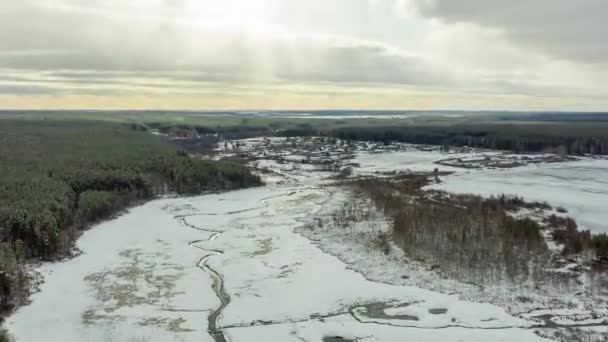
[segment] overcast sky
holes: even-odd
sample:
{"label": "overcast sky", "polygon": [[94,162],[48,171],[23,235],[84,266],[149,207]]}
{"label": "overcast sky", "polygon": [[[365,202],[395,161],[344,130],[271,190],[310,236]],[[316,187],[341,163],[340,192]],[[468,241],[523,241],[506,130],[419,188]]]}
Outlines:
{"label": "overcast sky", "polygon": [[0,9],[0,108],[183,109],[288,109],[296,108],[393,109],[513,109],[608,110],[608,26],[607,21],[608,1],[603,0],[200,0],[3,0]]}

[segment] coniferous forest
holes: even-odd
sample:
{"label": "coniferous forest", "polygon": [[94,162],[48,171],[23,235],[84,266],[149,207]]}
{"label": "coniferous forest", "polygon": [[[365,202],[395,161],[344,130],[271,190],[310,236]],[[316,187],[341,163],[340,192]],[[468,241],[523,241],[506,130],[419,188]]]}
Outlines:
{"label": "coniferous forest", "polygon": [[24,268],[25,261],[33,259],[51,260],[67,256],[80,231],[91,224],[116,214],[130,206],[169,192],[190,195],[207,191],[239,188],[260,185],[260,178],[241,165],[192,158],[169,141],[152,135],[135,125],[89,122],[2,120],[0,124],[0,302],[2,311],[7,311],[27,298],[28,280]]}
{"label": "coniferous forest", "polygon": [[581,124],[571,125],[542,123],[530,125],[490,124],[483,125],[425,126],[396,126],[384,127],[380,126],[344,127],[331,130],[328,135],[341,139],[382,141],[386,143],[394,141],[418,144],[427,144],[459,147],[463,146],[520,152],[546,152],[575,155],[592,154],[608,154],[608,140],[605,133],[607,127],[603,124]]}

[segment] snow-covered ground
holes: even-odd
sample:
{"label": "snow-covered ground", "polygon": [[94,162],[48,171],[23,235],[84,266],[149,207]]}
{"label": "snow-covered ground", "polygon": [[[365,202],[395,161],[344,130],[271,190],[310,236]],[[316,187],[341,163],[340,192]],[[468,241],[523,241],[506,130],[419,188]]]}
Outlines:
{"label": "snow-covered ground", "polygon": [[207,237],[206,233],[185,229],[162,208],[178,200],[158,200],[134,209],[117,219],[103,223],[86,232],[77,243],[83,254],[65,262],[44,264],[41,269],[44,279],[39,292],[32,297],[32,304],[21,308],[9,318],[5,325],[18,341],[28,342],[33,341],[172,341],[178,335],[184,341],[213,341],[207,333],[205,319],[207,312],[220,304],[217,297],[211,290],[211,278],[196,267],[198,259],[205,253],[187,246],[190,241]]}
{"label": "snow-covered ground", "polygon": [[534,322],[510,316],[501,307],[464,301],[453,295],[446,295],[410,286],[395,286],[367,280],[335,257],[323,252],[293,229],[303,225],[331,199],[331,194],[322,188],[299,182],[271,184],[266,187],[184,199],[161,199],[132,210],[127,214],[91,229],[77,243],[84,254],[67,262],[43,265],[45,281],[31,305],[22,308],[8,320],[6,325],[19,341],[211,341],[208,318],[222,304],[213,288],[214,276],[211,272],[216,272],[229,301],[219,314],[216,328],[222,331],[228,341],[260,341],[319,340],[332,336],[371,341],[393,341],[400,336],[414,336],[421,341],[437,341],[456,340],[485,341],[491,336],[496,340],[508,341],[515,337],[523,341],[541,340],[528,328]]}
{"label": "snow-covered ground", "polygon": [[553,206],[566,208],[569,216],[576,220],[581,229],[588,229],[595,233],[608,233],[608,177],[608,160],[583,157],[579,160],[559,163],[540,163],[511,168],[490,168],[468,169],[434,164],[436,162],[447,158],[454,159],[461,158],[465,160],[495,155],[500,152],[466,153],[446,153],[438,151],[421,151],[411,147],[403,151],[379,153],[356,152],[353,162],[361,164],[356,172],[360,174],[372,174],[376,172],[397,171],[415,171],[430,172],[437,168],[441,171],[455,172],[451,175],[442,178],[442,182],[428,187],[455,193],[469,193],[487,196],[504,194],[521,196],[530,201],[546,202]]}
{"label": "snow-covered ground", "polygon": [[[608,337],[608,299],[589,292],[586,278],[573,279],[565,284],[562,279],[556,281],[550,277],[543,282],[532,282],[514,283],[506,279],[500,282],[481,285],[452,279],[437,271],[429,263],[408,258],[402,250],[390,241],[392,228],[382,212],[377,211],[372,203],[367,199],[340,192],[325,205],[323,211],[317,215],[316,224],[297,228],[296,231],[307,237],[324,251],[337,257],[370,280],[388,284],[417,287],[452,295],[457,295],[462,299],[476,302],[491,303],[505,309],[508,313],[521,318],[534,320],[537,326],[536,333],[546,336],[554,336],[565,331],[572,335],[568,338],[559,337],[558,341],[598,341]],[[341,218],[336,222],[336,213],[340,213],[347,202],[347,219]],[[349,218],[352,204],[355,208],[354,212],[359,213],[359,217]],[[388,244],[381,242],[381,236],[389,237]]]}
{"label": "snow-covered ground", "polygon": [[[425,286],[383,281],[380,274],[402,277],[403,273],[397,264],[387,265],[377,262],[376,276],[370,276],[356,260],[347,260],[344,250],[356,244],[342,243],[342,250],[332,251],[331,236],[321,235],[329,243],[320,243],[313,235],[304,233],[321,213],[336,203],[343,194],[339,188],[328,186],[327,174],[270,160],[260,163],[273,172],[265,175],[268,186],[199,197],[158,199],[87,231],[77,243],[83,255],[61,263],[45,264],[40,268],[46,280],[30,304],[20,309],[4,324],[19,342],[40,341],[126,341],[387,341],[545,341],[534,332],[545,323],[536,317],[514,317],[502,306],[466,300],[456,292],[430,290]],[[388,154],[358,154],[353,161],[361,164],[361,172],[388,171],[395,169],[434,169],[433,162],[445,156],[438,152],[407,151]],[[454,180],[473,175],[472,171],[460,171],[446,179],[446,186]]]}
{"label": "snow-covered ground", "polygon": [[608,160],[585,158],[579,161],[561,163],[537,164],[508,169],[476,170],[470,170],[458,172],[444,179],[443,183],[431,187],[457,193],[473,193],[488,196],[505,193],[521,196],[528,200],[544,201],[554,206],[560,206],[568,210],[568,215],[576,220],[578,225],[583,229],[588,229],[596,233],[608,233],[608,177]]}
{"label": "snow-covered ground", "polygon": [[449,156],[461,156],[461,154],[451,154],[443,153],[437,150],[433,151],[421,151],[412,147],[403,151],[398,151],[382,153],[370,153],[363,151],[356,153],[353,162],[357,163],[361,166],[356,171],[361,174],[372,174],[377,172],[398,171],[415,171],[430,172],[438,167],[443,171],[460,171],[460,169],[449,167],[439,166],[433,163]]}

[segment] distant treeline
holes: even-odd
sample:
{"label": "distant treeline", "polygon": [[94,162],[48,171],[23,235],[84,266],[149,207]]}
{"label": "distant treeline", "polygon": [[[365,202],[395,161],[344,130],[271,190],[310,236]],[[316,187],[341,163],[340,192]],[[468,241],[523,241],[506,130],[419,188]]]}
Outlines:
{"label": "distant treeline", "polygon": [[216,134],[224,139],[232,140],[249,138],[264,135],[272,135],[272,127],[247,125],[246,123],[237,126],[211,127],[202,125],[190,124],[182,124],[155,122],[150,122],[142,125],[136,125],[144,129],[156,130],[161,133],[179,137],[190,137],[194,135],[203,135]]}
{"label": "distant treeline", "polygon": [[[352,126],[330,125],[321,127],[317,124],[303,123],[272,123],[268,126],[248,125],[246,119],[242,125],[211,128],[206,126],[196,125],[152,122],[142,125],[142,129],[152,129],[176,137],[191,137],[196,135],[217,134],[216,141],[223,139],[232,140],[261,136],[281,136],[285,137],[304,136],[328,136],[345,140],[378,141],[386,143],[399,142],[459,147],[465,146],[519,152],[547,152],[576,155],[591,154],[608,154],[608,122],[597,121],[593,123],[585,122],[585,118],[599,116],[603,117],[608,115],[592,114],[581,114],[581,120],[570,123],[557,123],[541,122],[490,124],[464,124],[445,126],[432,125],[424,126],[406,126],[394,125],[386,126],[353,124]],[[529,117],[520,115],[509,120]],[[550,114],[545,114],[548,119],[554,118]]]}
{"label": "distant treeline", "polygon": [[608,121],[608,112],[543,112],[520,113],[496,113],[497,119],[504,121],[524,121],[547,122],[604,122]]}
{"label": "distant treeline", "polygon": [[520,152],[551,152],[576,155],[589,154],[608,154],[608,125],[599,123],[594,125],[584,124],[527,124],[513,125],[509,124],[442,126],[400,126],[378,127],[352,127],[338,128],[327,132],[327,134],[336,138],[351,140],[381,141],[388,144],[392,142],[402,142],[418,144],[427,144],[459,147],[464,146]]}
{"label": "distant treeline", "polygon": [[241,165],[190,158],[187,154],[165,139],[151,135],[140,126],[97,122],[34,121],[1,120],[0,128],[0,309],[7,310],[26,296],[26,275],[22,270],[23,262],[29,258],[53,259],[67,255],[80,230],[97,221],[111,216],[131,205],[169,191],[181,194],[198,194],[207,190],[231,189],[259,185],[261,180]]}

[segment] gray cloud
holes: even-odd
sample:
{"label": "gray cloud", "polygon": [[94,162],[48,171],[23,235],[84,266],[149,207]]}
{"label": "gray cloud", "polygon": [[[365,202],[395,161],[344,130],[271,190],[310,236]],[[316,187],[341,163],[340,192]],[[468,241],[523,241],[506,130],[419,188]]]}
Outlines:
{"label": "gray cloud", "polygon": [[35,95],[43,95],[56,94],[63,93],[63,90],[53,87],[37,85],[28,84],[24,85],[20,84],[0,84],[0,94],[11,95],[20,95],[24,96]]}
{"label": "gray cloud", "polygon": [[581,1],[571,0],[513,0],[509,1],[495,0],[404,0],[410,8],[414,8],[421,15],[440,19],[449,22],[462,22],[473,23],[504,31],[513,41],[523,44],[532,49],[539,49],[546,53],[556,57],[586,62],[608,62],[608,46],[605,42],[608,35],[608,25],[606,21],[608,10],[608,2],[604,0],[585,0]]}
{"label": "gray cloud", "polygon": [[[269,37],[252,43],[245,32],[218,32],[208,28],[191,29],[174,20],[168,14],[166,19],[141,20],[136,18],[107,15],[112,8],[127,6],[121,1],[96,1],[67,0],[39,1],[13,1],[4,13],[0,13],[0,68],[18,70],[54,71],[54,76],[65,82],[100,84],[117,83],[119,78],[161,78],[165,80],[233,84],[259,82],[263,83],[276,82],[329,83],[342,85],[385,84],[425,85],[446,83],[445,77],[419,58],[400,55],[379,44],[353,40],[347,42],[336,39],[303,36]],[[179,1],[166,0],[163,8],[173,11],[180,7]],[[56,7],[39,5],[52,2]]]}
{"label": "gray cloud", "polygon": [[[163,64],[162,60],[142,62],[117,61],[116,64],[94,54],[59,55],[0,56],[0,68],[19,70],[31,70],[41,72],[51,80],[39,79],[46,82],[97,83],[115,83],[124,78],[142,78],[180,81],[227,83],[273,82],[277,81],[290,82],[322,82],[342,84],[416,84],[420,85],[441,84],[446,82],[445,76],[440,75],[421,59],[403,56],[377,46],[365,45],[337,46],[320,44],[314,47],[307,46],[300,48],[298,58],[288,57],[289,52],[283,44],[279,43],[265,53],[266,61],[259,61],[245,54],[238,54],[224,65],[193,61],[176,66],[172,59]],[[266,64],[266,70],[262,65],[258,71],[258,63]]]}
{"label": "gray cloud", "polygon": [[318,52],[323,58],[315,64],[313,57],[309,64],[304,66],[294,66],[284,63],[280,66],[278,76],[288,81],[309,82],[318,82],[364,84],[421,85],[446,85],[451,81],[446,74],[440,74],[436,68],[419,58],[405,56],[392,52],[381,46],[369,45],[355,45],[351,46],[335,46],[325,47],[323,51]]}
{"label": "gray cloud", "polygon": [[57,82],[99,85],[122,82],[123,78],[135,78],[182,82],[204,82],[226,84],[288,82],[311,83],[328,83],[341,85],[388,84],[423,85],[440,84],[446,81],[434,68],[418,58],[403,56],[379,44],[357,41],[301,36],[265,38],[255,47],[244,32],[223,32],[221,38],[211,28],[192,31],[177,24],[157,21],[143,23],[79,11],[54,11],[48,8],[16,4],[10,14],[0,13],[3,28],[0,32],[0,68],[16,70],[32,70],[42,72],[52,80],[41,78],[41,82]]}
{"label": "gray cloud", "polygon": [[[607,5],[597,0],[576,3],[565,0],[515,1],[506,2],[475,0],[375,0],[374,11],[370,11],[365,0],[338,0],[317,11],[326,1],[312,0],[294,5],[290,2],[276,0],[282,14],[281,25],[289,20],[288,12],[311,12],[299,17],[293,31],[256,37],[245,29],[223,30],[183,21],[182,5],[198,0],[168,0],[151,2],[162,8],[163,17],[151,17],[136,10],[147,0],[8,0],[0,10],[0,94],[89,94],[93,95],[182,94],[260,94],[278,89],[327,96],[338,93],[376,94],[386,90],[438,93],[509,94],[563,96],[591,88],[587,71],[578,77],[580,63],[570,65],[570,74],[560,79],[550,77],[557,68],[537,70],[548,58],[527,52],[536,50],[560,58],[586,62],[603,62],[608,58],[608,45],[603,43],[608,25],[599,25]],[[393,1],[403,1],[413,6],[425,18],[438,18],[445,22],[444,29],[454,23],[472,23],[473,30],[451,30],[434,42],[442,48],[425,50],[422,41],[436,33],[426,19],[416,18],[414,24],[403,22],[389,12]],[[477,25],[504,31],[509,41],[500,34],[472,36],[470,31],[479,31]],[[419,33],[417,45],[399,44]],[[337,30],[318,33],[312,23]],[[382,26],[384,20],[395,20]],[[519,42],[516,49],[510,41]]]}

